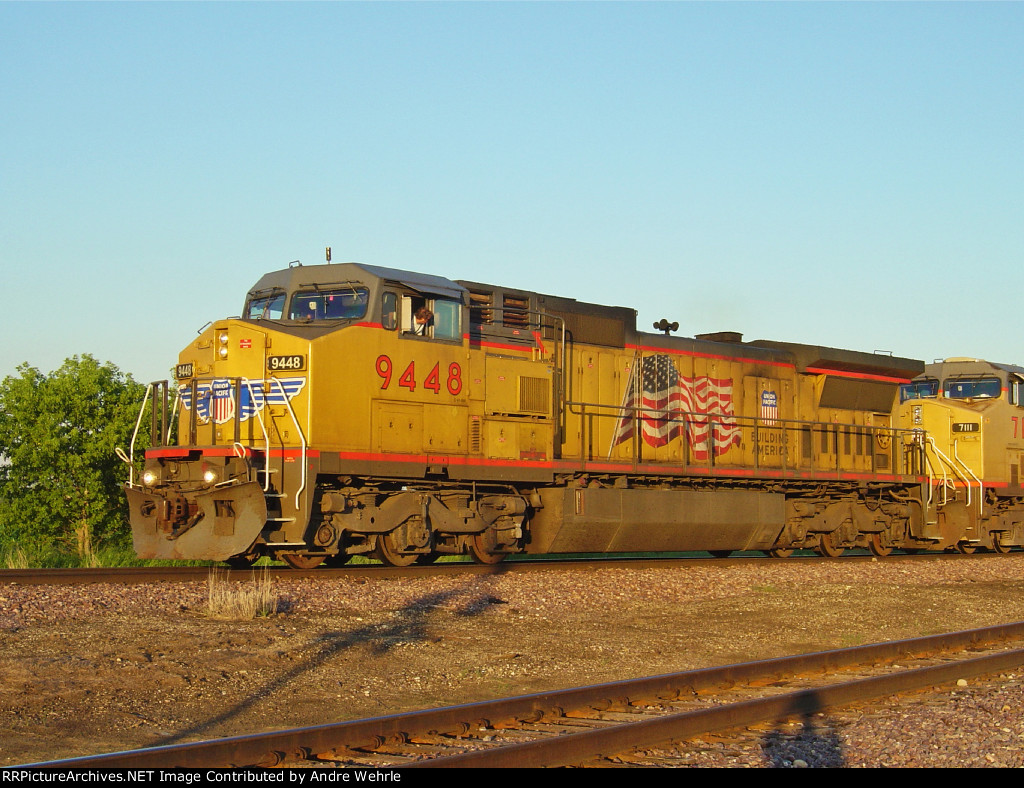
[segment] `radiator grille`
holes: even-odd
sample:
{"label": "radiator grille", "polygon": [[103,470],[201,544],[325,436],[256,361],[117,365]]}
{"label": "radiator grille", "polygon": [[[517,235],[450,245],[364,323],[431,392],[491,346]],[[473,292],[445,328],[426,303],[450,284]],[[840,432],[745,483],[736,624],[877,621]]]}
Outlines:
{"label": "radiator grille", "polygon": [[523,412],[545,414],[549,412],[549,403],[550,381],[544,378],[520,376],[519,381],[519,410]]}

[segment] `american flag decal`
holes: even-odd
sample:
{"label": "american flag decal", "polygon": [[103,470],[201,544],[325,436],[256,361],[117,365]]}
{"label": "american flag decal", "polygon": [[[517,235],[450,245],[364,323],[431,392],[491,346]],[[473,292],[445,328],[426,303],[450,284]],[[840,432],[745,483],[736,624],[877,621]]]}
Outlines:
{"label": "american flag decal", "polygon": [[686,377],[679,375],[672,357],[666,354],[643,357],[639,369],[634,371],[626,390],[621,413],[612,442],[612,447],[632,438],[638,423],[642,440],[652,447],[661,447],[686,434],[695,460],[707,460],[709,453],[709,444],[713,446],[714,456],[719,456],[740,443],[741,431],[733,415],[733,385],[731,379],[717,379],[704,376]]}

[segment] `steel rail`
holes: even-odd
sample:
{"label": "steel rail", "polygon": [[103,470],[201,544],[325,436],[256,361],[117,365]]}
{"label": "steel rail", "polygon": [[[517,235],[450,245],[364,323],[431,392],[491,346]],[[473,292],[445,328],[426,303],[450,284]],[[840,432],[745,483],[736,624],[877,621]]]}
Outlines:
{"label": "steel rail", "polygon": [[[268,766],[335,750],[377,747],[433,733],[464,734],[473,728],[517,720],[535,720],[563,715],[567,710],[603,708],[619,703],[680,698],[697,690],[775,679],[788,675],[827,672],[849,666],[1024,638],[1024,621],[999,626],[685,672],[435,709],[287,730],[30,764],[25,768],[138,768]],[[763,701],[751,701],[702,712],[686,712],[585,734],[577,733],[535,743],[513,745],[494,750],[417,762],[417,766],[516,766],[565,764],[627,748],[622,741],[634,744],[691,735],[674,731],[704,731],[739,726],[755,721],[807,713],[808,709],[836,705],[1014,667],[1024,663],[1024,649],[978,658],[779,696]]]}
{"label": "steel rail", "polygon": [[[841,558],[827,559],[817,556],[797,556],[781,559],[758,555],[740,555],[730,558],[706,558],[702,556],[627,558],[556,558],[520,559],[493,565],[478,564],[467,561],[407,567],[394,567],[377,564],[358,565],[334,568],[325,567],[303,570],[279,566],[265,567],[274,579],[385,578],[425,577],[447,574],[482,574],[491,575],[515,572],[542,571],[549,568],[567,568],[585,570],[608,568],[645,569],[708,563],[720,567],[756,561],[772,566],[783,566],[801,562],[819,562],[827,560],[850,562],[945,560],[984,560],[1004,558],[1002,554],[988,553],[969,555],[935,552],[912,555],[891,555],[881,559],[867,553],[860,555],[847,551]],[[0,569],[0,584],[39,585],[66,585],[106,583],[188,582],[207,579],[211,570],[225,573],[230,580],[246,579],[265,570],[263,566],[244,569],[231,569],[224,565],[196,566],[86,568]]]}
{"label": "steel rail", "polygon": [[992,655],[901,672],[694,711],[690,711],[545,739],[413,762],[401,768],[474,768],[547,767],[581,765],[602,757],[722,730],[795,717],[808,717],[823,710],[968,678],[1017,668],[1024,663],[1024,648]]}

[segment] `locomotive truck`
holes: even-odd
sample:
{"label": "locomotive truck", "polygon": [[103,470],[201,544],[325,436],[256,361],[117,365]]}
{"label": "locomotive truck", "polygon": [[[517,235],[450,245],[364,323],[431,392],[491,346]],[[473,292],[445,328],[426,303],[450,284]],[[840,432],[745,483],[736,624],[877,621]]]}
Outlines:
{"label": "locomotive truck", "polygon": [[[296,265],[264,275],[247,294],[241,316],[215,321],[180,353],[173,382],[150,383],[128,457],[133,469],[126,487],[135,549],[142,558],[218,560],[245,566],[264,554],[298,568],[341,563],[361,554],[398,567],[460,553],[490,564],[513,554],[760,550],[781,557],[805,547],[831,557],[856,546],[884,555],[893,550],[1017,545],[1021,527],[1001,493],[1019,494],[1019,460],[998,467],[1012,474],[994,498],[962,437],[941,471],[936,455],[930,410],[946,401],[926,399],[918,379],[929,372],[922,362],[883,354],[762,340],[749,342],[730,332],[682,338],[663,320],[652,333],[637,330],[635,310],[535,292],[355,263]],[[150,442],[141,473],[134,471],[134,445],[147,413]],[[987,412],[975,396],[957,403],[968,414]],[[901,412],[899,387],[909,399]],[[997,537],[984,532],[995,521]]]}

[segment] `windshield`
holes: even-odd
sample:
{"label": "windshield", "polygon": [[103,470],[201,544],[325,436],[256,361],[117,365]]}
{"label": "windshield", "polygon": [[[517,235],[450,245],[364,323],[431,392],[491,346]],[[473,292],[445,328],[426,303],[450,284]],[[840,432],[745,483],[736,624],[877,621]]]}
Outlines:
{"label": "windshield", "polygon": [[1001,393],[1001,381],[996,378],[979,378],[975,379],[951,379],[943,382],[944,397],[956,399],[981,398],[998,398]]}
{"label": "windshield", "polygon": [[899,390],[901,403],[912,399],[933,398],[937,397],[939,386],[938,380],[921,380],[901,385]]}
{"label": "windshield", "polygon": [[299,320],[356,319],[366,315],[368,300],[368,289],[346,287],[342,289],[325,289],[297,293],[293,298],[291,304],[290,319]]}
{"label": "windshield", "polygon": [[245,317],[249,319],[279,319],[283,316],[285,299],[285,293],[278,293],[252,299],[248,306]]}

